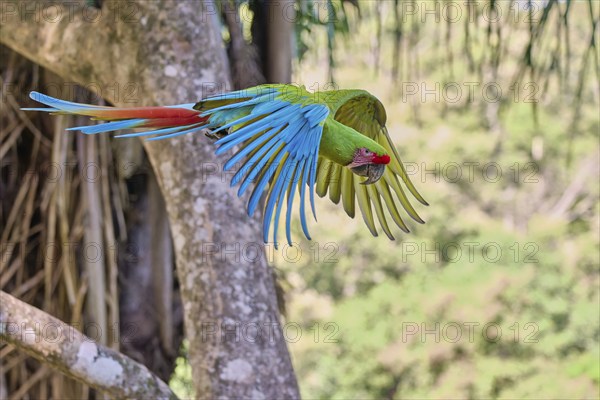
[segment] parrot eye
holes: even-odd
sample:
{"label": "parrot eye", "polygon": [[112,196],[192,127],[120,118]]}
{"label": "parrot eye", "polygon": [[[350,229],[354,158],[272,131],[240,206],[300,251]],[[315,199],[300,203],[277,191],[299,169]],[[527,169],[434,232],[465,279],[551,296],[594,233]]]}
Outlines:
{"label": "parrot eye", "polygon": [[364,153],[367,157],[368,156],[372,155],[372,152],[366,149],[365,148]]}

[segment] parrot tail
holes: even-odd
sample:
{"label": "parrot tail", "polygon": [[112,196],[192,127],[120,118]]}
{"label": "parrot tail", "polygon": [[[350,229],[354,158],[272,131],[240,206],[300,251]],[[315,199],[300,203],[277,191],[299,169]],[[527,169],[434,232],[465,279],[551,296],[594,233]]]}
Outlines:
{"label": "parrot tail", "polygon": [[89,116],[96,120],[111,121],[101,124],[68,128],[67,130],[79,130],[86,134],[94,134],[136,128],[159,128],[157,129],[147,129],[141,132],[116,135],[118,137],[154,136],[147,140],[157,140],[186,134],[207,127],[208,116],[202,116],[200,111],[193,109],[194,103],[173,106],[120,108],[82,104],[61,100],[34,91],[30,93],[30,98],[45,105],[50,108],[23,108],[23,110],[36,111],[43,111],[58,114],[78,115]]}

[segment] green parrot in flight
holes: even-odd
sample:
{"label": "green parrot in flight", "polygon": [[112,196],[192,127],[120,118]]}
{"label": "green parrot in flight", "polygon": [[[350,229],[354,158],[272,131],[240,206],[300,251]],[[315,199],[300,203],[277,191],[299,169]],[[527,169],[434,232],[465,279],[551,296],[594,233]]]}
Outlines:
{"label": "green parrot in flight", "polygon": [[365,90],[340,90],[308,92],[303,85],[271,84],[209,97],[196,103],[162,107],[117,108],[82,104],[64,101],[36,92],[29,94],[32,99],[49,107],[24,109],[62,114],[86,115],[108,123],[70,128],[88,134],[94,134],[134,128],[144,128],[140,132],[119,134],[115,137],[144,137],[148,140],[159,140],[207,129],[207,136],[215,139],[217,156],[231,150],[233,154],[224,165],[224,171],[238,168],[230,183],[232,187],[239,184],[238,196],[242,196],[250,186],[254,184],[247,206],[248,215],[252,216],[266,188],[266,197],[263,216],[263,241],[268,242],[271,224],[273,220],[273,241],[277,247],[277,229],[283,206],[286,205],[286,238],[291,247],[291,217],[296,191],[300,197],[299,208],[301,227],[306,237],[310,240],[305,211],[306,190],[315,220],[314,192],[323,198],[329,191],[329,198],[337,205],[341,199],[344,210],[352,219],[355,215],[355,204],[358,203],[364,221],[372,234],[378,236],[373,210],[384,232],[390,239],[394,239],[384,208],[399,228],[405,232],[409,231],[399,212],[398,201],[411,218],[420,223],[424,222],[409,201],[405,188],[422,204],[428,205],[409,178],[386,128],[386,112],[381,102]]}

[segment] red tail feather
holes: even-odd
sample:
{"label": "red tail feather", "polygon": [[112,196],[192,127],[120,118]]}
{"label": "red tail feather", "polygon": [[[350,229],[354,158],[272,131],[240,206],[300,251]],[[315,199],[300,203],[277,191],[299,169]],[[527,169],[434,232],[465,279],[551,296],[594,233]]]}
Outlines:
{"label": "red tail feather", "polygon": [[[115,120],[141,118],[147,119],[164,118],[171,118],[175,119],[180,118],[185,118],[198,117],[200,111],[182,108],[162,107],[134,107],[132,108],[122,108],[102,109],[84,110],[85,113],[96,118],[106,120]],[[200,121],[196,121],[199,122],[205,120],[205,117]]]}
{"label": "red tail feather", "polygon": [[[143,125],[145,127],[163,127],[180,126],[184,126],[191,125],[199,123],[203,123],[207,121],[208,117],[202,117],[198,114],[187,117],[160,117],[152,116],[152,117],[143,115],[139,118],[154,118]],[[137,118],[139,117],[130,117],[133,118]]]}

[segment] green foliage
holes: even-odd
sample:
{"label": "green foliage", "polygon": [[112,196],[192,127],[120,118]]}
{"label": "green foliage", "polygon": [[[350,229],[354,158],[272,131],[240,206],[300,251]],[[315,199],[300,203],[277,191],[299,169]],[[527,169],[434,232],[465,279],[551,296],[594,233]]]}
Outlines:
{"label": "green foliage", "polygon": [[[341,208],[322,198],[316,206],[319,222],[311,225],[311,235],[320,242],[301,241],[302,257],[293,258],[284,250],[276,255],[275,264],[293,288],[288,293],[288,321],[302,325],[304,336],[290,347],[304,398],[477,398],[584,399],[600,397],[600,266],[598,155],[598,89],[593,73],[583,88],[580,109],[573,89],[563,90],[548,71],[540,74],[536,83],[551,80],[542,98],[540,86],[536,86],[535,107],[526,100],[528,92],[516,93],[510,90],[521,52],[509,46],[494,81],[504,90],[497,107],[476,91],[474,100],[463,97],[455,104],[407,94],[400,80],[389,86],[392,48],[388,41],[395,30],[387,13],[381,58],[383,74],[374,77],[369,51],[376,25],[363,2],[361,26],[336,52],[338,82],[342,88],[359,87],[370,91],[384,101],[389,116],[388,127],[416,185],[432,206],[418,209],[426,220],[425,226],[409,222],[412,232],[390,243],[385,237],[371,238],[359,215],[350,221]],[[442,67],[446,49],[434,47],[435,24],[419,26],[423,51],[415,51],[420,63],[419,75],[401,74],[430,89],[448,82],[489,82],[483,78],[490,69],[484,38],[473,38],[472,56],[481,62],[481,71],[471,71],[463,59],[455,56],[451,77]],[[297,72],[298,79],[308,86],[326,79],[323,59],[314,48]],[[579,70],[586,48],[589,29],[571,30],[571,70]],[[587,16],[586,3],[583,7],[571,5],[570,15]],[[515,27],[511,43],[528,43]],[[575,72],[563,85],[576,87]],[[462,39],[450,45],[453,49],[462,51]]]}
{"label": "green foliage", "polygon": [[[314,324],[332,323],[339,328],[338,343],[328,343],[308,335],[292,347],[304,396],[312,398],[597,398],[600,372],[598,368],[599,353],[598,340],[600,321],[598,305],[597,237],[591,239],[590,232],[568,236],[565,224],[555,223],[552,230],[535,229],[523,235],[484,219],[466,224],[458,237],[446,229],[456,229],[459,224],[448,227],[432,226],[454,218],[448,207],[444,218],[428,222],[427,228],[417,228],[415,234],[394,245],[361,233],[339,234],[330,237],[340,244],[337,264],[294,264],[287,267],[290,281],[301,281],[300,289],[291,296],[289,320]],[[453,256],[453,262],[443,260],[442,254],[425,253],[425,249],[442,249],[452,241],[462,243],[462,257]],[[481,252],[483,243],[499,245],[504,255],[494,263]],[[312,319],[307,318],[306,308],[319,308],[334,299],[330,312]],[[480,242],[472,254],[467,254],[465,242]],[[417,254],[407,255],[408,244],[420,246]],[[307,296],[304,287],[315,289],[320,294]],[[428,233],[437,231],[440,239],[431,241]],[[316,238],[329,234],[317,227]]]}
{"label": "green foliage", "polygon": [[296,44],[296,56],[301,62],[309,49],[316,47],[313,40],[315,32],[323,27],[326,33],[326,38],[329,72],[329,80],[333,82],[333,70],[336,65],[334,54],[334,50],[336,35],[346,35],[350,32],[350,27],[347,8],[350,7],[345,3],[351,3],[350,8],[354,7],[359,10],[358,4],[354,1],[342,0],[327,0],[323,1],[305,0],[297,1],[297,12],[295,20]]}

